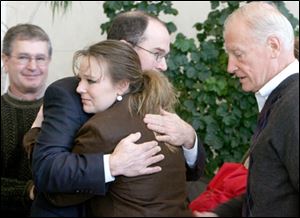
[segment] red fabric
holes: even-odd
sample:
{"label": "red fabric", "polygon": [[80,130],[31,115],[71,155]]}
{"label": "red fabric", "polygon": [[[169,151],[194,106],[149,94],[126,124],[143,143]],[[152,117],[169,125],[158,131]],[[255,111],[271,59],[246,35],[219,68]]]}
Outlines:
{"label": "red fabric", "polygon": [[227,201],[232,198],[240,195],[246,192],[247,175],[248,171],[243,164],[237,163],[224,163],[217,173],[210,182],[207,186],[206,190],[202,193],[194,200],[189,204],[189,208],[193,211],[210,211],[214,209],[218,205]]}

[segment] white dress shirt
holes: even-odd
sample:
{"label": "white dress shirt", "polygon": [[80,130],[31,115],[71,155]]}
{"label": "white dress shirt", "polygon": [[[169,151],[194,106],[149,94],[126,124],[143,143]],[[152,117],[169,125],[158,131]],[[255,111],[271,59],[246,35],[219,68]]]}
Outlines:
{"label": "white dress shirt", "polygon": [[283,81],[291,75],[294,74],[299,73],[299,62],[297,59],[290,64],[283,70],[273,78],[264,85],[259,91],[255,93],[255,95],[258,105],[259,112],[261,112],[262,109],[266,101],[273,90]]}

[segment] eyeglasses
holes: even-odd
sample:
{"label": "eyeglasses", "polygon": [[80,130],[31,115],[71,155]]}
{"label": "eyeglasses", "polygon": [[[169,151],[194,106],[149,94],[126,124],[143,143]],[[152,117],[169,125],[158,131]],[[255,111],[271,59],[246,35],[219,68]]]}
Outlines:
{"label": "eyeglasses", "polygon": [[134,46],[137,47],[153,55],[154,55],[156,61],[159,62],[164,58],[166,61],[168,58],[168,54],[162,54],[158,52],[153,52],[146,49],[140,46],[136,45]]}
{"label": "eyeglasses", "polygon": [[38,66],[44,66],[48,64],[49,60],[50,59],[46,56],[41,55],[37,56],[23,55],[14,56],[10,55],[10,57],[12,57],[16,58],[18,64],[23,65],[28,65],[32,60],[36,60],[35,61]]}

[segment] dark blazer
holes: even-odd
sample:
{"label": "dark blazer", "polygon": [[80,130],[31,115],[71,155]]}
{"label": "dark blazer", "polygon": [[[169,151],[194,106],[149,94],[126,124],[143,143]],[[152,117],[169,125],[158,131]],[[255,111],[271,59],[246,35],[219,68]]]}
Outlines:
{"label": "dark blazer", "polygon": [[[38,137],[36,146],[33,153],[33,174],[36,186],[39,192],[90,193],[100,195],[105,194],[106,189],[104,180],[103,157],[102,153],[96,154],[89,154],[79,155],[70,153],[73,146],[73,140],[78,129],[88,120],[89,116],[83,111],[80,97],[76,92],[76,88],[78,84],[78,80],[74,77],[69,77],[56,81],[47,88],[44,98],[44,121],[42,125],[42,129]],[[204,170],[205,156],[205,152],[200,140],[198,138],[198,155],[194,169],[187,166],[186,175],[187,180],[197,180],[202,174]],[[35,206],[40,206],[45,207],[45,205],[36,203]]]}
{"label": "dark blazer", "polygon": [[239,198],[224,203],[213,211],[221,217],[245,216],[258,217],[299,217],[299,120],[299,73],[290,76],[283,81],[272,91],[260,113],[256,130],[252,140],[250,151],[249,170],[247,187],[247,193]]}
{"label": "dark blazer", "polygon": [[282,82],[272,91],[265,104],[259,116],[258,124],[253,137],[250,149],[250,154],[246,201],[245,200],[243,215],[263,217],[299,217],[299,73],[290,76]]}
{"label": "dark blazer", "polygon": [[68,77],[55,82],[47,88],[44,98],[44,121],[42,125],[42,129],[37,139],[37,142],[33,152],[33,160],[32,164],[34,181],[38,191],[38,197],[35,201],[32,207],[32,216],[80,216],[82,211],[79,207],[69,208],[58,208],[54,207],[47,202],[41,192],[63,192],[78,193],[88,191],[102,196],[105,192],[105,187],[103,163],[103,154],[98,154],[80,155],[70,153],[73,146],[73,140],[77,131],[89,117],[88,115],[83,112],[81,103],[80,96],[76,94],[76,88],[79,81],[74,77]]}
{"label": "dark blazer", "polygon": [[[114,182],[110,185],[109,190],[106,196],[94,196],[87,204],[87,216],[119,217],[121,216],[130,217],[144,217],[142,216],[153,217],[159,216],[166,217],[178,217],[193,216],[187,206],[185,166],[185,161],[182,148],[170,146],[170,148],[165,144],[160,142],[161,152],[166,158],[157,164],[163,168],[162,172],[156,174],[133,177],[118,176]],[[103,152],[107,154],[112,153],[118,142],[131,133],[140,131],[142,136],[138,143],[141,143],[155,139],[154,133],[148,129],[143,121],[143,117],[136,115],[131,115],[128,108],[128,96],[125,96],[121,102],[117,102],[111,107],[103,112],[95,114],[92,118],[87,121],[79,131],[75,140],[75,145],[72,152],[83,154],[84,153],[96,153]],[[65,204],[67,199],[60,201]]]}

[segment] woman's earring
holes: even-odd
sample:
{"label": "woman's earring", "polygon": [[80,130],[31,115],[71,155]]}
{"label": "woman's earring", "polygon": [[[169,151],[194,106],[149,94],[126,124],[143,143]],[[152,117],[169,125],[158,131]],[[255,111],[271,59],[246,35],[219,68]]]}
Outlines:
{"label": "woman's earring", "polygon": [[122,101],[123,97],[121,95],[117,95],[117,101]]}

